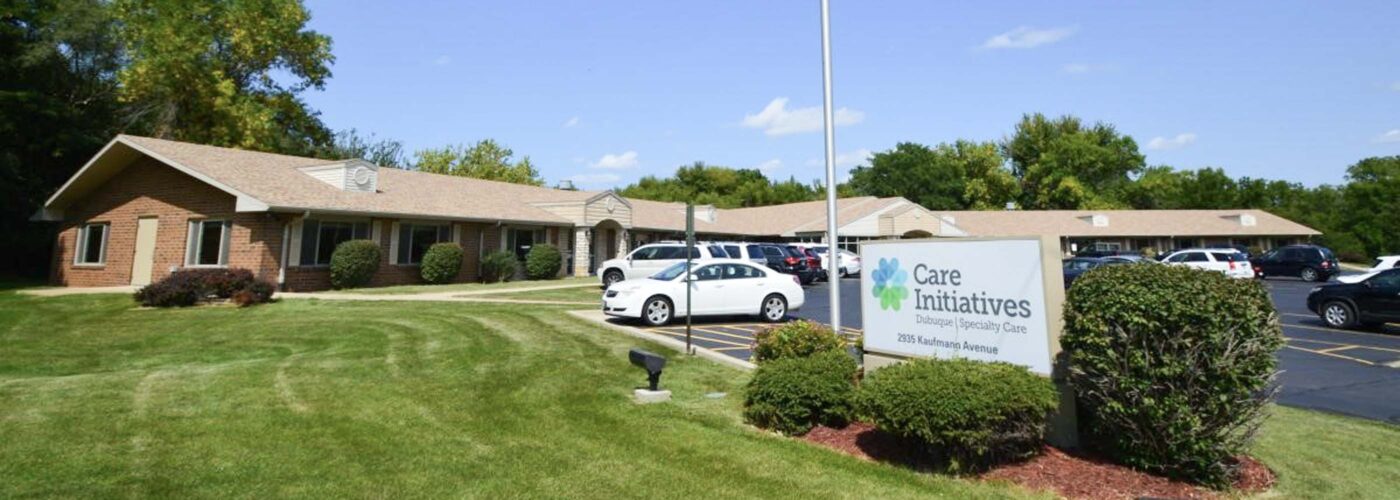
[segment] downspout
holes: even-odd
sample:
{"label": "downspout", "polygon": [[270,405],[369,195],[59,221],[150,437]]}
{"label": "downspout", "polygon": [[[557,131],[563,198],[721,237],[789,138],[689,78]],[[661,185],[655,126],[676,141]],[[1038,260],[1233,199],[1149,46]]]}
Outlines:
{"label": "downspout", "polygon": [[286,291],[286,271],[289,253],[291,230],[291,221],[284,222],[281,255],[278,271],[277,283],[279,291]]}

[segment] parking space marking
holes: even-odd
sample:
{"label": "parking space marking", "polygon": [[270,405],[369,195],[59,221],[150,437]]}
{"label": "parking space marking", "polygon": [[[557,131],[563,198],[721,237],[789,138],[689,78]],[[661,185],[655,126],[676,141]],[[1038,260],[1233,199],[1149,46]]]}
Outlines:
{"label": "parking space marking", "polygon": [[1388,339],[1393,340],[1398,338],[1394,335],[1362,332],[1322,327],[1307,325],[1292,323],[1281,323],[1282,326],[1299,328],[1311,330],[1336,333]]}
{"label": "parking space marking", "polygon": [[1330,348],[1317,350],[1318,353],[1332,353],[1345,350],[1354,349],[1362,347],[1363,346],[1349,345],[1345,345],[1338,347],[1332,347]]}
{"label": "parking space marking", "polygon": [[693,330],[708,333],[730,337],[750,341],[754,340],[752,336],[746,336],[704,328],[698,327],[692,327]]}
{"label": "parking space marking", "polygon": [[1376,363],[1362,359],[1316,350],[1308,349],[1291,345],[1284,345],[1288,348],[1310,353],[1337,358],[1360,363],[1367,365],[1375,366]]}
{"label": "parking space marking", "polygon": [[711,350],[720,352],[737,351],[743,351],[748,349],[748,346],[742,347],[736,347],[730,346],[732,347],[728,347],[712,348]]}
{"label": "parking space marking", "polygon": [[[699,335],[692,335],[692,340],[702,340],[708,342],[735,347],[741,347],[746,349],[750,347],[748,344],[743,344],[721,339],[715,339]],[[686,337],[684,333],[677,333],[659,330],[653,330],[654,332],[663,334],[682,339]]]}

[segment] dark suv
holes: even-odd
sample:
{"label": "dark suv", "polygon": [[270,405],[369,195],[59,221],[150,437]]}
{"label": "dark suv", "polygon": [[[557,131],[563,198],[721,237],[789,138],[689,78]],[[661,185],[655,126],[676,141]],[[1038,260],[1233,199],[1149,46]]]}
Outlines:
{"label": "dark suv", "polygon": [[759,244],[758,246],[762,251],[768,267],[782,273],[797,276],[802,285],[810,284],[815,280],[816,271],[808,266],[806,256],[794,248],[790,249],[787,245],[771,244]]}
{"label": "dark suv", "polygon": [[1400,321],[1400,269],[1385,270],[1359,283],[1342,283],[1325,285],[1314,288],[1307,298],[1307,306],[1332,328],[1351,328],[1359,325],[1373,328],[1377,328],[1387,322]]}
{"label": "dark suv", "polygon": [[1259,278],[1275,276],[1295,276],[1307,281],[1326,281],[1340,273],[1340,266],[1334,254],[1327,248],[1314,245],[1291,245],[1278,248],[1250,260]]}

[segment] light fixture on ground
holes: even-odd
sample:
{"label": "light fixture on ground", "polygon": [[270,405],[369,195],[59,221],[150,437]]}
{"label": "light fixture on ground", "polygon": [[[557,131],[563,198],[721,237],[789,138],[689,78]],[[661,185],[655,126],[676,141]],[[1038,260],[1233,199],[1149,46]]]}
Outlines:
{"label": "light fixture on ground", "polygon": [[645,369],[648,374],[648,388],[634,390],[634,397],[638,403],[651,403],[669,401],[672,391],[659,389],[659,380],[667,359],[655,353],[636,348],[629,350],[629,360],[632,365]]}

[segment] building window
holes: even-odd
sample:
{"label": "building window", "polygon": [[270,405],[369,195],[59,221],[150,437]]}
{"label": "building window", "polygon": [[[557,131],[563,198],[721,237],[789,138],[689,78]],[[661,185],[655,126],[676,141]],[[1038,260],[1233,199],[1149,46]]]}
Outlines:
{"label": "building window", "polygon": [[541,243],[546,243],[546,233],[544,229],[531,229],[509,228],[506,233],[506,249],[513,252],[519,260],[523,261],[530,250],[536,242]]}
{"label": "building window", "polygon": [[303,221],[302,232],[300,264],[306,266],[328,265],[332,254],[339,244],[354,239],[368,239],[370,235],[370,226],[368,222],[357,222],[327,221],[308,219]]}
{"label": "building window", "polygon": [[444,224],[421,224],[401,223],[399,227],[397,257],[396,261],[400,264],[419,264],[427,249],[436,243],[449,241],[451,237],[451,226]]}
{"label": "building window", "polygon": [[109,223],[92,223],[82,226],[79,230],[75,256],[75,264],[84,265],[105,265],[105,258],[107,239],[109,232]]}
{"label": "building window", "polygon": [[187,244],[187,253],[186,264],[190,266],[227,266],[229,239],[231,228],[231,222],[218,220],[190,221],[189,237]]}

